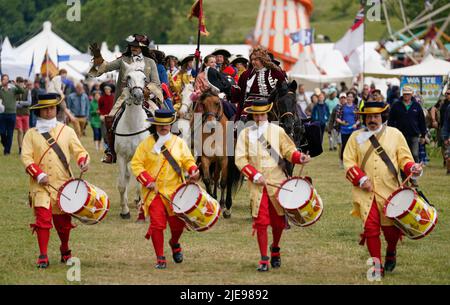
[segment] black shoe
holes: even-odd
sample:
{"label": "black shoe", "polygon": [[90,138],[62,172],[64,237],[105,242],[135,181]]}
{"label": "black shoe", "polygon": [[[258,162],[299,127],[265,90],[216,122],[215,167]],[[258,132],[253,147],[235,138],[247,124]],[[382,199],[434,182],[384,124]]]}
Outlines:
{"label": "black shoe", "polygon": [[281,267],[281,263],[280,248],[278,247],[272,247],[272,245],[270,249],[271,251],[271,257],[270,261],[272,268],[279,268]]}
{"label": "black shoe", "polygon": [[386,252],[385,262],[384,266],[384,270],[387,272],[393,272],[396,266],[396,251],[392,252]]}
{"label": "black shoe", "polygon": [[259,263],[259,267],[258,265],[257,271],[261,272],[265,272],[269,271],[269,257],[262,257],[261,261]]}
{"label": "black shoe", "polygon": [[183,261],[183,254],[182,249],[179,243],[172,245],[169,243],[170,247],[171,245],[173,259],[175,263],[182,263]]}
{"label": "black shoe", "polygon": [[167,264],[166,259],[164,256],[161,256],[157,257],[157,264],[155,266],[156,269],[165,269],[167,268]]}
{"label": "black shoe", "polygon": [[48,256],[46,255],[40,255],[37,261],[37,268],[40,269],[45,269],[49,267],[49,263]]}

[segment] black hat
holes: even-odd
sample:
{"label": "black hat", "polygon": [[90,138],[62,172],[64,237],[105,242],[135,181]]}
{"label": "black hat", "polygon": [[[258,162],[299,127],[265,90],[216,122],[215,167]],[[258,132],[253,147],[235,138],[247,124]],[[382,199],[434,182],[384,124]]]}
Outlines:
{"label": "black hat", "polygon": [[168,109],[157,109],[155,112],[155,116],[147,120],[153,125],[169,125],[173,124],[176,120],[176,116],[174,112]]}
{"label": "black hat", "polygon": [[130,35],[126,40],[129,46],[142,47],[146,47],[147,49],[150,43],[150,42],[147,36],[145,35],[137,34],[133,34],[135,35]]}
{"label": "black hat", "polygon": [[272,62],[278,66],[280,66],[281,62],[275,59],[273,53],[271,53],[269,52],[268,54]]}
{"label": "black hat", "polygon": [[231,53],[228,51],[224,49],[217,49],[212,53],[210,54],[213,55],[222,55],[227,58],[230,58],[231,57]]}
{"label": "black hat", "polygon": [[268,100],[254,100],[251,106],[244,109],[244,111],[250,114],[262,114],[270,112],[273,106],[273,103]]}
{"label": "black hat", "polygon": [[366,115],[367,114],[378,114],[382,113],[388,109],[389,105],[386,104],[382,102],[366,102],[363,107],[361,111],[355,112],[358,114]]}
{"label": "black hat", "polygon": [[55,93],[50,93],[48,94],[44,94],[38,95],[38,103],[34,105],[29,108],[30,110],[39,109],[55,106],[59,105],[61,102],[60,95]]}
{"label": "black hat", "polygon": [[180,66],[182,66],[195,58],[195,55],[193,54],[189,54],[191,55],[188,55],[181,59],[180,64]]}
{"label": "black hat", "polygon": [[239,55],[234,55],[230,57],[230,64],[238,64],[236,63],[248,64],[249,62],[249,60],[242,55],[238,54]]}

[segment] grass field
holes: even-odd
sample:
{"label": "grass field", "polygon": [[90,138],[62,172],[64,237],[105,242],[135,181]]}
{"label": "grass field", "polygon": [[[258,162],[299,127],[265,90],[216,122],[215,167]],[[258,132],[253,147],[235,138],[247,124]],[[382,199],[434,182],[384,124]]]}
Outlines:
{"label": "grass field", "polygon": [[[155,260],[151,243],[143,238],[149,222],[144,225],[119,219],[118,193],[115,187],[118,167],[100,164],[100,154],[96,153],[90,136],[83,138],[83,142],[91,154],[93,160],[90,171],[84,176],[89,182],[105,190],[110,197],[112,204],[111,210],[103,222],[94,226],[79,225],[72,233],[71,246],[73,254],[81,260],[81,284],[371,284],[366,278],[368,254],[366,248],[358,245],[361,222],[348,214],[351,208],[351,188],[338,164],[337,153],[327,151],[305,167],[304,173],[312,177],[315,185],[325,204],[324,214],[319,222],[308,228],[294,227],[284,233],[282,240],[282,268],[261,274],[255,269],[259,258],[256,237],[252,237],[247,194],[245,188],[238,193],[230,220],[221,219],[211,230],[201,233],[186,232],[181,239],[186,261],[179,265],[172,263],[166,236],[166,256],[170,258],[167,270],[157,270],[153,268]],[[0,156],[0,266],[0,284],[72,284],[65,279],[69,267],[59,263],[59,241],[56,232],[52,230],[49,248],[50,268],[46,270],[36,270],[35,263],[38,253],[36,237],[31,235],[29,225],[33,220],[32,212],[27,203],[28,178],[19,160],[15,141],[12,156]],[[437,152],[432,152],[433,159],[421,179],[422,189],[438,210],[439,222],[432,234],[419,241],[405,240],[399,246],[398,263],[396,271],[384,278],[381,284],[450,284],[450,236],[448,212],[450,208],[450,177],[445,175]],[[132,210],[132,218],[136,217],[136,211]]]}

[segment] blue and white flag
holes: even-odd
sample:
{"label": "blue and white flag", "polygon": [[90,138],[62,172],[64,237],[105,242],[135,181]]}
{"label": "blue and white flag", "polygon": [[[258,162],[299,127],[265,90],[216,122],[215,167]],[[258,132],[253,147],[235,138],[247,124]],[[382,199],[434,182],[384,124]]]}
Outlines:
{"label": "blue and white flag", "polygon": [[293,43],[299,43],[303,45],[304,46],[312,45],[314,42],[314,29],[302,29],[302,30],[290,34],[290,38],[292,39]]}
{"label": "blue and white flag", "polygon": [[34,50],[33,52],[32,59],[28,74],[28,77],[29,79],[33,71],[34,67]]}

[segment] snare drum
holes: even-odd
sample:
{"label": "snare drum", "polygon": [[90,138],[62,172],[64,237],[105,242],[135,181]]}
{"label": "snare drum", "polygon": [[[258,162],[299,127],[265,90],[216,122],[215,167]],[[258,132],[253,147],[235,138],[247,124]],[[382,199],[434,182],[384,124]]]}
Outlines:
{"label": "snare drum", "polygon": [[435,208],[431,206],[428,202],[413,189],[408,187],[397,189],[388,199],[384,207],[384,213],[388,218],[393,219],[395,225],[410,239],[419,239],[424,237],[430,233],[434,228],[437,222],[437,212]]}
{"label": "snare drum", "polygon": [[288,217],[295,225],[303,227],[310,226],[319,220],[323,212],[323,203],[321,198],[310,182],[304,178],[300,177],[292,177],[283,182],[277,192],[276,195],[277,200],[284,209]]}
{"label": "snare drum", "polygon": [[205,231],[211,228],[217,221],[220,214],[220,210],[218,202],[197,184],[189,183],[180,185],[171,198],[175,215],[182,219],[186,223],[187,227],[195,231]]}
{"label": "snare drum", "polygon": [[58,207],[64,212],[70,214],[85,224],[90,225],[96,224],[103,220],[110,208],[110,202],[106,193],[99,188],[90,184],[86,181],[81,179],[71,179],[61,186],[57,199]]}

